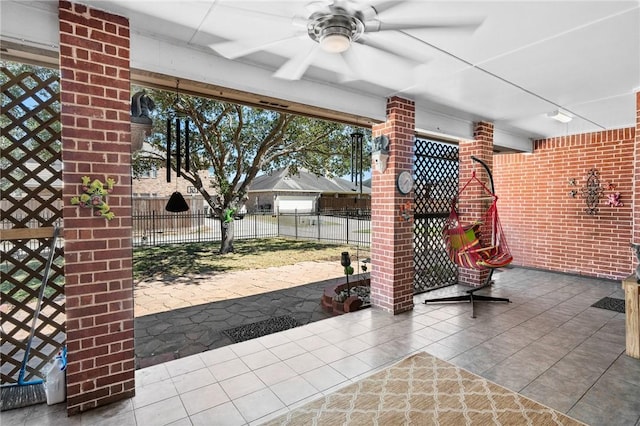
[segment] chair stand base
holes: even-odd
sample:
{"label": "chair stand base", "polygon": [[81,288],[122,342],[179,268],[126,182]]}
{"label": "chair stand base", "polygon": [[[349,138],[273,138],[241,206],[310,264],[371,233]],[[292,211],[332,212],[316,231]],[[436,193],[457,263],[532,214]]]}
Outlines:
{"label": "chair stand base", "polygon": [[474,295],[475,292],[491,285],[492,281],[491,280],[493,273],[492,269],[484,285],[466,291],[466,294],[462,295],[430,299],[424,300],[423,304],[434,303],[459,302],[469,302],[471,305],[471,318],[475,318],[475,307],[474,302],[478,301],[489,302],[505,302],[510,303],[510,299],[506,298],[496,297],[481,295]]}

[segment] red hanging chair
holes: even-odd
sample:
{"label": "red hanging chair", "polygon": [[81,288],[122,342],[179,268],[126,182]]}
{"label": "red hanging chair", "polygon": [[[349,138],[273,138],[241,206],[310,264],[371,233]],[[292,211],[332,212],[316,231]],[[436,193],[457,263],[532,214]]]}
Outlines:
{"label": "red hanging chair", "polygon": [[[498,198],[486,185],[477,178],[474,170],[471,177],[462,188],[457,196],[453,199],[450,213],[443,230],[443,236],[449,258],[456,264],[462,267],[481,270],[498,268],[506,266],[512,262],[513,258],[509,250],[505,236],[500,222],[496,203]],[[473,220],[464,222],[460,218],[457,206],[459,197],[468,187],[472,183],[477,183],[481,188],[484,195],[481,200],[491,200],[490,206],[480,217]]]}
{"label": "red hanging chair", "polygon": [[[463,186],[456,197],[452,201],[451,210],[442,232],[447,254],[453,263],[464,268],[489,271],[483,284],[467,290],[462,294],[452,296],[432,298],[424,300],[424,304],[433,303],[469,301],[472,307],[471,316],[475,318],[474,302],[478,301],[489,302],[511,302],[508,298],[476,294],[476,292],[490,286],[492,282],[492,275],[494,270],[509,265],[513,260],[498,216],[497,205],[497,197],[493,191],[493,178],[489,168],[484,162],[472,156],[471,159],[481,164],[487,172],[491,185],[491,190],[481,181],[477,178],[474,170],[471,177]],[[459,214],[458,203],[460,197],[472,183],[480,186],[481,198],[474,196],[467,199],[463,197],[463,201],[491,201],[489,207],[482,213],[473,217],[471,213]],[[432,289],[437,291],[443,287]]]}

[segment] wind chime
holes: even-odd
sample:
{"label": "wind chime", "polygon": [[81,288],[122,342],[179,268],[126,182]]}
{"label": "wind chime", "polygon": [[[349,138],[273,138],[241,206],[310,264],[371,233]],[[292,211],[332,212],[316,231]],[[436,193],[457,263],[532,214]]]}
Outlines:
{"label": "wind chime", "polygon": [[359,184],[359,189],[360,197],[362,194],[363,166],[363,139],[364,135],[360,132],[355,132],[350,135],[351,139],[351,182],[355,183],[357,188]]}
{"label": "wind chime", "polygon": [[183,118],[184,120],[184,168],[186,172],[190,172],[190,158],[189,121],[180,110],[180,102],[178,89],[179,85],[179,79],[176,84],[176,97],[173,109],[173,114],[168,114],[166,125],[166,139],[167,143],[166,152],[166,179],[167,183],[171,183],[171,160],[173,145],[172,138],[172,134],[175,130],[176,179],[176,190],[171,196],[167,203],[165,210],[178,213],[188,211],[189,207],[183,196],[178,190],[178,185],[177,178],[181,177],[182,159],[182,148],[183,140],[182,136]]}

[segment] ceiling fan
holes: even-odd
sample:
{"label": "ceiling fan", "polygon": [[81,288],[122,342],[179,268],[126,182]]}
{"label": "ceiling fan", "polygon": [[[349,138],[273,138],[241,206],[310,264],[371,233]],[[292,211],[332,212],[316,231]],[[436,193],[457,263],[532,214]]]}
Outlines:
{"label": "ceiling fan", "polygon": [[[301,51],[286,62],[275,72],[274,77],[290,80],[298,80],[304,75],[318,53],[323,52],[336,55],[340,55],[349,68],[351,76],[361,76],[365,68],[372,70],[361,63],[366,54],[366,49],[373,49],[417,66],[420,62],[408,55],[404,55],[396,48],[386,45],[379,37],[376,41],[370,34],[393,31],[400,32],[419,29],[456,28],[476,28],[480,22],[430,23],[424,18],[408,22],[385,22],[380,15],[412,0],[403,0],[372,2],[359,0],[326,0],[309,3],[306,8],[311,12],[307,17],[297,16],[293,18],[292,23],[298,30],[287,36],[265,42],[264,38],[257,40],[238,40],[212,44],[211,48],[224,57],[234,59],[267,49],[289,40],[300,39],[315,42],[310,44],[310,49]],[[359,50],[360,54],[354,56],[354,50]]]}

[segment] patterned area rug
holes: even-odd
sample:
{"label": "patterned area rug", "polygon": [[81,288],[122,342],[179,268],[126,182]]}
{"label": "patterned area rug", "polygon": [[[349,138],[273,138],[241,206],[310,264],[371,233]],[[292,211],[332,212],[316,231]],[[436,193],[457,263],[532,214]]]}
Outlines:
{"label": "patterned area rug", "polygon": [[590,306],[614,311],[621,313],[625,313],[625,299],[620,299],[608,297],[604,297],[595,303]]}
{"label": "patterned area rug", "polygon": [[266,425],[402,425],[406,424],[427,425],[490,425],[494,424],[509,425],[585,425],[559,412],[442,360],[425,353],[419,353],[408,358],[395,365],[320,399],[307,404],[271,421]]}

